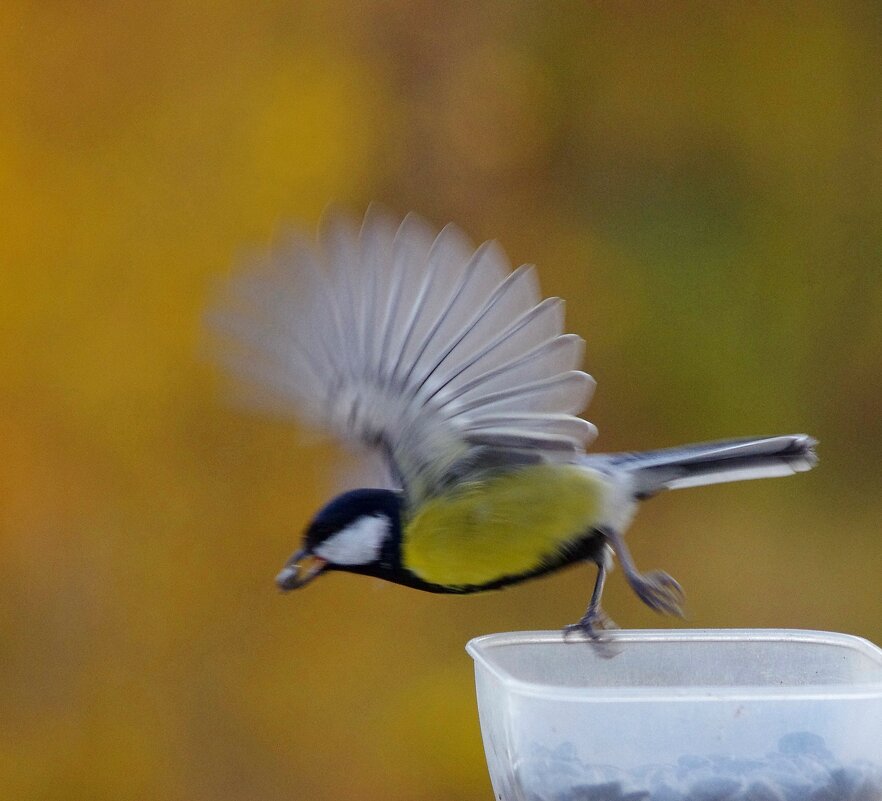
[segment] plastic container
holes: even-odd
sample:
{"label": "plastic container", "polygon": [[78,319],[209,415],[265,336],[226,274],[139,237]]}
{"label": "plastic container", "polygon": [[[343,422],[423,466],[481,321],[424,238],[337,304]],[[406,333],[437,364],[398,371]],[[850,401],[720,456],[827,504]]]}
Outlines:
{"label": "plastic container", "polygon": [[616,631],[607,651],[582,640],[564,641],[560,632],[528,632],[489,635],[472,640],[466,648],[475,661],[478,710],[491,779],[497,801],[790,801],[882,801],[882,650],[866,640],[849,635],[795,630],[661,630],[653,631]]}

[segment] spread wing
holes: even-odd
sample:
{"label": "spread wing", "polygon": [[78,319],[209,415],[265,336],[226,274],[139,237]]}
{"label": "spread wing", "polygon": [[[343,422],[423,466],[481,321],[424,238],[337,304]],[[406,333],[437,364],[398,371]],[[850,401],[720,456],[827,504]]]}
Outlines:
{"label": "spread wing", "polygon": [[417,216],[409,215],[399,222],[372,206],[360,227],[343,214],[331,212],[322,223],[317,244],[293,234],[232,279],[209,321],[222,336],[221,358],[238,377],[263,390],[256,398],[272,398],[276,408],[349,441],[381,449],[412,504],[491,466],[544,459],[576,459],[596,432],[591,424],[575,416],[586,406],[595,382],[579,369],[583,342],[578,336],[563,333],[563,302],[556,298],[541,300],[534,268],[525,265],[513,271],[499,245],[489,241],[475,250],[457,227],[449,225],[437,234]]}

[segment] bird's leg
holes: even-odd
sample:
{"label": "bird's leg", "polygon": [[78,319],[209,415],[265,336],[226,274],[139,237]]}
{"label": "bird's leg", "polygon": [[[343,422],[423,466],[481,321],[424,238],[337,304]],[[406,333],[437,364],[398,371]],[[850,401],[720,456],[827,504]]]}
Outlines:
{"label": "bird's leg", "polygon": [[637,568],[633,560],[621,534],[615,531],[605,531],[605,536],[618,557],[619,562],[629,584],[643,602],[656,611],[683,617],[682,605],[685,595],[679,583],[669,575],[661,571],[653,571],[643,574]]}
{"label": "bird's leg", "polygon": [[602,555],[598,557],[597,562],[598,571],[591,597],[585,613],[577,623],[565,626],[563,632],[565,638],[574,633],[580,633],[597,642],[602,640],[604,631],[617,628],[616,624],[607,616],[600,606],[600,602],[606,578],[611,566],[611,553],[608,546],[604,545]]}

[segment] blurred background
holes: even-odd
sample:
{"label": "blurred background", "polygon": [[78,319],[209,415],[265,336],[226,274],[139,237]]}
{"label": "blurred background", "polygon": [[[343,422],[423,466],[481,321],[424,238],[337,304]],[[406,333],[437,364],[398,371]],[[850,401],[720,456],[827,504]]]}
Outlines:
{"label": "blurred background", "polygon": [[563,626],[582,613],[594,572],[582,568],[498,593],[463,598],[432,596],[354,576],[333,575],[292,596],[280,596],[271,582],[307,520],[333,489],[342,462],[331,448],[285,425],[227,408],[216,371],[200,357],[201,315],[213,286],[249,247],[262,247],[283,221],[313,226],[332,199],[360,213],[371,199],[502,242],[514,263],[537,262],[545,293],[568,298],[568,326],[588,341],[587,368],[599,381],[588,417],[600,427],[599,449],[638,449],[727,436],[808,431],[820,439],[821,467],[805,476],[670,494],[647,503],[628,537],[639,566],[669,570],[688,589],[688,621],[663,620],[638,603],[617,571],[609,583],[605,606],[622,626],[803,627],[851,632],[882,643],[880,453],[882,449],[882,104],[882,18],[878,2],[729,3],[278,2],[32,3],[9,0],[0,5],[0,448],[0,785],[3,797],[21,799],[489,800],[466,640],[486,632]]}

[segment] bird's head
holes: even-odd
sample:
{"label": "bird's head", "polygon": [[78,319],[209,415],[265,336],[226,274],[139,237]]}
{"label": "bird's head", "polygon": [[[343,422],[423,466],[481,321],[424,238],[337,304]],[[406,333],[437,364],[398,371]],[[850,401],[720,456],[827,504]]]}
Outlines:
{"label": "bird's head", "polygon": [[381,576],[397,559],[397,550],[400,539],[400,518],[401,502],[399,493],[383,489],[359,489],[344,493],[327,504],[315,517],[305,531],[301,548],[292,555],[276,578],[277,587],[285,591],[302,587],[325,570],[337,570]]}

